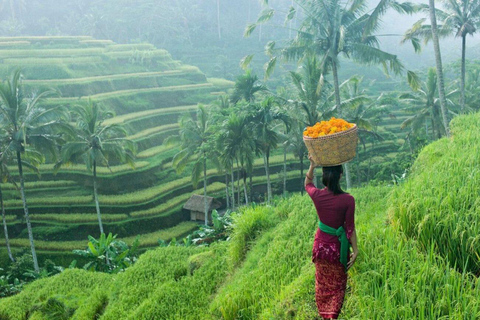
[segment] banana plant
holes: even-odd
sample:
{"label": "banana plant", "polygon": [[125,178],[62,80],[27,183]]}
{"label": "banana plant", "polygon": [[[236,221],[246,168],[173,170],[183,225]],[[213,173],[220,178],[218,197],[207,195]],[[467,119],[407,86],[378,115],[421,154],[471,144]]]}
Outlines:
{"label": "banana plant", "polygon": [[117,273],[122,271],[132,265],[136,260],[136,255],[135,255],[139,242],[139,237],[136,238],[131,248],[124,242],[116,239],[117,235],[113,235],[110,232],[107,237],[103,232],[98,240],[91,236],[88,236],[89,241],[87,250],[74,250],[73,253],[85,257],[90,260],[83,268],[90,271],[98,271],[110,273]]}

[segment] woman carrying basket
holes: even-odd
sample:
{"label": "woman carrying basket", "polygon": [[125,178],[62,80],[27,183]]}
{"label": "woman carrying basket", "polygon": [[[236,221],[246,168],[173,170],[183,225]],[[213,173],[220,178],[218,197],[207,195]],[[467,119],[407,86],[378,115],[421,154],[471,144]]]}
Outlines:
{"label": "woman carrying basket", "polygon": [[[310,166],[305,179],[305,189],[310,196],[316,208],[319,219],[319,227],[316,233],[312,253],[312,260],[316,269],[315,298],[319,314],[324,319],[337,319],[342,307],[345,295],[347,279],[347,271],[354,263],[358,255],[357,240],[354,221],[355,201],[351,195],[341,190],[340,182],[343,172],[342,165],[322,168],[323,173],[322,182],[327,187],[318,190],[312,182],[316,164],[309,154]],[[353,253],[348,249],[351,245]]]}

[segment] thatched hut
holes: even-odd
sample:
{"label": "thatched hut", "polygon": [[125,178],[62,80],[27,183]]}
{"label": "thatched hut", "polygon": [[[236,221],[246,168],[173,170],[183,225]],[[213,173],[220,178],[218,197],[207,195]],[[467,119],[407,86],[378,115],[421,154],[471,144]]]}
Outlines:
{"label": "thatched hut", "polygon": [[[192,221],[205,221],[205,211],[204,196],[193,194],[182,208],[190,211],[190,216]],[[221,203],[212,197],[207,196],[208,220],[211,224],[212,220],[211,212],[215,209],[221,208]]]}

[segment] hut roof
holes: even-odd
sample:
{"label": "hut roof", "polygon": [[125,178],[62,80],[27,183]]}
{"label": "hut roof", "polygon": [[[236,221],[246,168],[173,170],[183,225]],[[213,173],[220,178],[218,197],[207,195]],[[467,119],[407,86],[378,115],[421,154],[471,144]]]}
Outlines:
{"label": "hut roof", "polygon": [[[204,212],[204,196],[193,194],[183,207],[185,209],[195,211]],[[212,197],[207,196],[207,201],[208,211],[219,208],[222,205]]]}

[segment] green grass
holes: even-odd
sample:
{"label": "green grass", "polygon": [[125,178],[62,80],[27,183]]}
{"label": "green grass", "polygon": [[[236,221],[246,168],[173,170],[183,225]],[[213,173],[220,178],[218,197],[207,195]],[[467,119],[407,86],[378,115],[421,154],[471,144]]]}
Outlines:
{"label": "green grass", "polygon": [[[111,98],[126,98],[133,95],[164,92],[178,92],[198,89],[205,88],[210,88],[213,86],[208,83],[201,83],[203,84],[198,84],[178,86],[161,87],[153,88],[138,89],[126,90],[122,90],[97,94],[90,96],[89,98],[96,101],[100,101],[105,100]],[[73,102],[79,99],[75,97],[76,98],[71,98],[52,98],[47,100],[53,103],[58,104]]]}
{"label": "green grass", "polygon": [[109,119],[103,122],[106,124],[113,124],[126,123],[135,120],[137,120],[151,116],[162,114],[177,113],[181,113],[191,111],[196,109],[197,105],[191,105],[187,106],[180,106],[168,108],[155,109],[142,111],[138,112],[134,112]]}
{"label": "green grass", "polygon": [[208,78],[207,81],[213,85],[220,88],[228,88],[233,87],[235,83],[233,81],[225,80],[227,79],[215,78]]}
{"label": "green grass", "polygon": [[0,42],[21,41],[28,41],[32,42],[39,41],[41,42],[46,41],[78,41],[93,40],[93,38],[89,36],[18,36],[16,37],[0,37]]}
{"label": "green grass", "polygon": [[[30,214],[30,220],[33,222],[38,222],[61,223],[74,223],[72,224],[81,223],[85,223],[98,222],[98,218],[97,214],[77,214],[73,213],[63,214],[47,214]],[[127,214],[102,214],[102,222],[111,222],[122,221],[128,219]]]}
{"label": "green grass", "polygon": [[85,77],[81,78],[59,79],[37,80],[25,80],[24,83],[26,84],[56,86],[64,84],[88,84],[94,82],[104,81],[121,80],[136,78],[149,78],[161,76],[195,73],[199,72],[198,68],[186,66],[187,67],[177,70],[172,70],[152,72],[127,73],[121,74],[116,74],[101,76]]}
{"label": "green grass", "polygon": [[[191,196],[193,194],[199,194],[203,195],[203,187],[192,192],[184,193],[169,200],[162,204],[152,208],[146,210],[136,211],[131,213],[130,216],[135,218],[142,217],[157,216],[162,214],[166,214],[174,208],[180,209]],[[217,182],[207,185],[207,194],[211,195],[211,194],[219,192],[225,190],[225,184]]]}
{"label": "green grass", "polygon": [[177,123],[172,123],[174,124],[169,124],[156,127],[147,129],[144,130],[136,133],[128,137],[130,139],[136,141],[134,140],[139,140],[149,136],[155,134],[173,129],[175,129],[179,128],[179,124]]}
{"label": "green grass", "polygon": [[[314,267],[310,260],[312,243],[317,221],[313,205],[308,196],[296,195],[288,199],[278,202],[273,207],[265,206],[244,209],[234,216],[234,226],[230,241],[207,248],[168,247],[147,251],[133,267],[118,275],[105,275],[77,270],[69,270],[57,276],[33,282],[16,296],[0,300],[0,315],[7,319],[24,319],[25,312],[34,305],[54,296],[75,308],[74,319],[90,319],[91,307],[105,303],[106,307],[102,319],[221,319],[315,319],[317,311],[314,301]],[[389,220],[386,212],[392,187],[380,186],[352,190],[357,202],[356,221],[360,253],[357,263],[349,273],[349,289],[341,318],[349,319],[477,319],[480,315],[480,281],[469,273],[459,273],[449,267],[447,262],[430,251],[423,255],[415,240],[407,239]],[[156,233],[152,238],[152,243],[160,237]]]}
{"label": "green grass", "polygon": [[[173,227],[159,230],[155,232],[143,234],[140,234],[139,243],[139,247],[150,247],[158,245],[158,240],[161,239],[166,241],[174,238],[178,238],[192,231],[198,227],[198,223],[189,221],[187,222],[183,222]],[[84,249],[87,247],[88,239],[81,241],[49,241],[35,240],[35,248],[39,250],[56,251],[71,251],[77,249]],[[10,239],[10,245],[13,247],[30,247],[29,239],[19,238]],[[121,240],[131,246],[135,240],[136,236],[131,236],[129,237],[117,237],[117,239]]]}
{"label": "green grass", "polygon": [[17,47],[22,47],[29,46],[31,43],[28,41],[2,41],[4,42],[0,42],[0,46],[1,48],[10,47],[16,48]]}
{"label": "green grass", "polygon": [[97,64],[106,63],[101,57],[95,56],[89,56],[87,57],[61,58],[4,58],[3,63],[7,65],[58,65],[79,65],[83,64],[84,65]]}
{"label": "green grass", "polygon": [[412,170],[407,182],[396,192],[391,209],[401,229],[409,236],[416,239],[426,251],[433,246],[436,252],[447,259],[451,264],[460,270],[466,270],[480,275],[480,220],[479,201],[480,186],[478,182],[480,178],[480,143],[480,135],[478,129],[480,121],[480,113],[456,118],[451,122],[452,138],[444,138],[425,147],[418,157]]}
{"label": "green grass", "polygon": [[144,43],[140,44],[116,44],[108,46],[107,49],[109,51],[131,51],[136,49],[137,50],[152,50],[156,49],[154,45],[147,43]]}
{"label": "green grass", "polygon": [[79,41],[80,44],[95,45],[100,45],[104,46],[108,45],[112,45],[115,43],[111,40],[83,40]]}
{"label": "green grass", "polygon": [[[25,182],[25,186],[26,190],[38,189],[43,188],[49,188],[53,187],[54,188],[75,186],[76,182],[75,181],[67,180],[52,180],[48,181],[41,181]],[[16,190],[15,186],[12,184],[8,183],[6,184],[1,184],[1,189],[4,190]]]}
{"label": "green grass", "polygon": [[42,58],[65,57],[75,57],[92,56],[101,55],[104,50],[97,48],[79,48],[77,49],[36,49],[14,50],[0,50],[0,59],[9,58]]}

